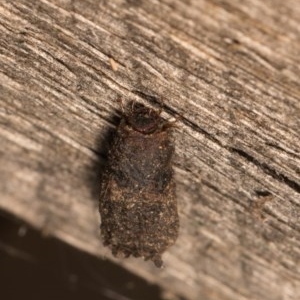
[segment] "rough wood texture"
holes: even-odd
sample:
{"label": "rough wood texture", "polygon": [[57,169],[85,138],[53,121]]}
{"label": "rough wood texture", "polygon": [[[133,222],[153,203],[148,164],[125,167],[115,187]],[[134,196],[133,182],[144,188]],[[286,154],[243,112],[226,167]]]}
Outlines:
{"label": "rough wood texture", "polygon": [[299,151],[300,105],[300,6],[299,0],[250,0],[246,1],[210,0],[89,1],[48,0],[40,1],[0,1],[0,176],[1,208],[82,249],[103,257],[111,258],[110,251],[104,248],[99,238],[99,216],[97,206],[99,190],[98,176],[105,157],[105,141],[108,129],[116,125],[114,118],[119,107],[119,99],[134,99],[155,107],[153,95],[164,100],[163,116],[170,119],[180,116],[176,133],[176,175],[181,227],[178,242],[164,255],[165,269],[158,270],[151,264],[134,258],[118,262],[125,267],[158,284],[190,299],[271,299],[300,299],[300,155]]}

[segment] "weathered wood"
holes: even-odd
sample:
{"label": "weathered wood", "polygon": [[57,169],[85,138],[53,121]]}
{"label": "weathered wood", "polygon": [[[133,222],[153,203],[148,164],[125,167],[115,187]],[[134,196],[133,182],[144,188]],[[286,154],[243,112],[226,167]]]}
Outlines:
{"label": "weathered wood", "polygon": [[164,256],[165,268],[157,271],[151,263],[136,259],[118,261],[122,265],[147,279],[190,299],[300,299],[300,154],[299,150],[300,124],[300,10],[299,0],[195,1],[128,1],[57,1],[23,1],[1,1],[0,8],[0,207],[39,228],[77,247],[103,257],[114,259],[99,239],[99,217],[97,205],[99,190],[98,176],[105,158],[105,143],[108,130],[116,125],[114,118],[119,107],[119,99],[134,99],[156,107],[152,96],[163,99],[163,117],[178,118],[176,134],[176,176],[181,225],[180,236],[176,244]]}

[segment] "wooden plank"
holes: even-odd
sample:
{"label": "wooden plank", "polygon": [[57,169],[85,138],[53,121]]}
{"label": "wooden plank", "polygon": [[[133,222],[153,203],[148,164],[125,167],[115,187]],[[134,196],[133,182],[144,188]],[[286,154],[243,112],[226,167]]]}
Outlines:
{"label": "wooden plank", "polygon": [[48,233],[84,250],[104,258],[113,259],[109,250],[103,247],[99,238],[99,217],[98,212],[99,176],[105,160],[107,133],[116,126],[115,116],[119,113],[119,99],[140,101],[156,108],[155,97],[163,101],[163,116],[168,119],[178,118],[178,128],[175,133],[176,151],[175,167],[181,226],[179,240],[164,256],[165,268],[157,271],[151,263],[136,259],[120,260],[120,264],[147,279],[190,299],[300,299],[300,154],[299,150],[300,124],[300,3],[296,0],[202,1],[198,0],[174,1],[169,0],[157,1],[71,1],[45,0],[37,2],[22,0],[17,2],[2,1],[0,5],[0,207]]}

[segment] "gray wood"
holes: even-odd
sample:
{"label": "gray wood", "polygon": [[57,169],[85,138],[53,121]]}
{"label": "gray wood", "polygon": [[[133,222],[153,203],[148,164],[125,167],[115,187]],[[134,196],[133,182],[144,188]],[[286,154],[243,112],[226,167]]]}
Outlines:
{"label": "gray wood", "polygon": [[[237,1],[199,0],[127,1],[123,0],[105,1],[22,0],[18,1],[0,1],[0,208],[21,218],[43,231],[102,258],[112,259],[146,279],[189,299],[300,299],[300,154],[299,150],[300,122],[300,8],[299,0],[259,0]],[[177,118],[175,167],[181,226],[179,241],[164,255],[165,268],[161,270],[140,259],[115,260],[109,250],[103,247],[99,238],[99,218],[97,205],[99,189],[99,174],[104,163],[107,132],[116,125],[114,118],[120,110],[119,99],[140,101],[156,108],[153,96],[163,101],[163,116],[168,119]]]}

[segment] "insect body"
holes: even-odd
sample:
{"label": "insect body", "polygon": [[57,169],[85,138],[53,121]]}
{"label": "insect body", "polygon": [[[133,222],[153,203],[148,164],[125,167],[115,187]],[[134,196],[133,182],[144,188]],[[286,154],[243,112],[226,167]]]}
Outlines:
{"label": "insect body", "polygon": [[157,267],[162,267],[161,254],[176,241],[179,229],[179,222],[175,192],[175,182],[173,177],[172,160],[174,149],[171,133],[172,125],[160,117],[159,113],[141,104],[136,103],[129,108],[122,119],[115,135],[109,154],[108,164],[103,176],[101,187],[100,205],[101,221],[101,233],[104,244],[111,248],[113,255],[129,257],[130,255],[152,260]]}

